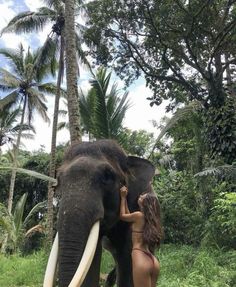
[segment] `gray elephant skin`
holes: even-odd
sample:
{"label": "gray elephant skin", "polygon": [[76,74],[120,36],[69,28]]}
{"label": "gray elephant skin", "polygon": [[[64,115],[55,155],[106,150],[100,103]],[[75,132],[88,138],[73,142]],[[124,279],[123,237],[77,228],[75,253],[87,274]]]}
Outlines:
{"label": "gray elephant skin", "polygon": [[82,285],[84,287],[99,287],[100,266],[102,251],[102,238],[106,237],[113,252],[112,253],[115,258],[117,274],[117,287],[132,287],[131,246],[131,232],[128,224],[119,220],[120,198],[119,189],[123,184],[127,184],[129,192],[127,199],[129,208],[131,212],[138,210],[137,199],[140,194],[146,191],[151,192],[150,184],[155,172],[154,166],[147,160],[138,157],[128,156],[115,141],[109,140],[99,140],[101,141],[79,143],[71,146],[67,152],[63,163],[58,172],[58,185],[55,191],[61,195],[58,223],[59,245],[58,273],[59,283],[59,287],[68,287],[82,257],[88,236],[91,228],[96,221],[100,221],[100,226],[99,238],[95,254],[90,268]]}

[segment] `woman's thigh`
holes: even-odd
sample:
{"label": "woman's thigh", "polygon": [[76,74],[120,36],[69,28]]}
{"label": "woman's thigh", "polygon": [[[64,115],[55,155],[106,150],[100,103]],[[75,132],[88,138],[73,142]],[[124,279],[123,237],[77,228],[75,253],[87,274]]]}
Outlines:
{"label": "woman's thigh", "polygon": [[160,270],[160,264],[158,260],[156,259],[158,258],[153,257],[154,259],[154,264],[152,273],[151,278],[151,287],[156,287],[157,281],[159,276]]}
{"label": "woman's thigh", "polygon": [[137,250],[133,250],[132,253],[132,263],[133,279],[134,287],[152,287],[152,274],[153,264],[152,260],[148,255],[141,251]]}

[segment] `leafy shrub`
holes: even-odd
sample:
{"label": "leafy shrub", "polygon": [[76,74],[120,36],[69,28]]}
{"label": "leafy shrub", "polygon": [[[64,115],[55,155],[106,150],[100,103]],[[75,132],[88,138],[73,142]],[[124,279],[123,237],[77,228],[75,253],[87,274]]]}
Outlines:
{"label": "leafy shrub", "polygon": [[231,184],[231,185],[226,182],[223,182],[217,186],[214,190],[214,192],[217,196],[213,203],[212,211],[208,221],[207,222],[205,230],[205,236],[203,242],[205,244],[214,244],[220,247],[236,248],[236,192],[227,192],[233,189],[232,186],[236,189],[236,187]]}
{"label": "leafy shrub", "polygon": [[154,181],[154,188],[160,201],[162,212],[163,223],[165,235],[165,242],[168,243],[197,244],[201,242],[201,234],[203,230],[204,222],[199,202],[199,194],[196,185],[195,179],[191,176],[184,172],[163,172],[159,178]]}

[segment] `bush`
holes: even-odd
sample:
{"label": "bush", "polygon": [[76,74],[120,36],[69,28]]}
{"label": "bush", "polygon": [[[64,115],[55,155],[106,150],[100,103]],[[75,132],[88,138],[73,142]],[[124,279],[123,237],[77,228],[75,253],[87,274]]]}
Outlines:
{"label": "bush", "polygon": [[[236,196],[235,189],[236,189],[235,185],[230,184],[226,182],[222,182],[213,190],[216,195],[211,211],[211,215],[210,215],[205,228],[205,233],[203,244],[210,245],[215,245],[219,247],[236,248]],[[228,192],[233,190],[234,192]]]}
{"label": "bush", "polygon": [[165,243],[197,244],[200,243],[204,225],[204,220],[202,216],[202,211],[199,202],[199,193],[196,187],[195,179],[190,175],[184,172],[163,172],[159,178],[154,181],[154,188],[160,201],[162,212],[163,223],[165,235]]}

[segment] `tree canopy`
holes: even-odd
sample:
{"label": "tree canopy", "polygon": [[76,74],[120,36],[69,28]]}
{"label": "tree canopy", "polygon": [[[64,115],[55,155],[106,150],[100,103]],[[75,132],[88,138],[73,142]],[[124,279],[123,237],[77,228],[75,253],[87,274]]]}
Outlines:
{"label": "tree canopy", "polygon": [[235,1],[228,0],[214,1],[206,1],[196,0],[192,1],[178,0],[141,0],[137,1],[105,0],[88,2],[88,19],[87,24],[89,28],[86,32],[87,43],[97,48],[90,53],[100,62],[113,64],[117,72],[128,84],[143,74],[148,85],[153,91],[152,104],[160,104],[163,99],[170,99],[174,104],[196,99],[206,106],[210,104],[216,106],[223,103],[227,93],[232,92],[232,76],[228,75],[225,82],[224,75],[229,69],[235,67],[236,45],[236,20],[235,16],[236,12]]}

